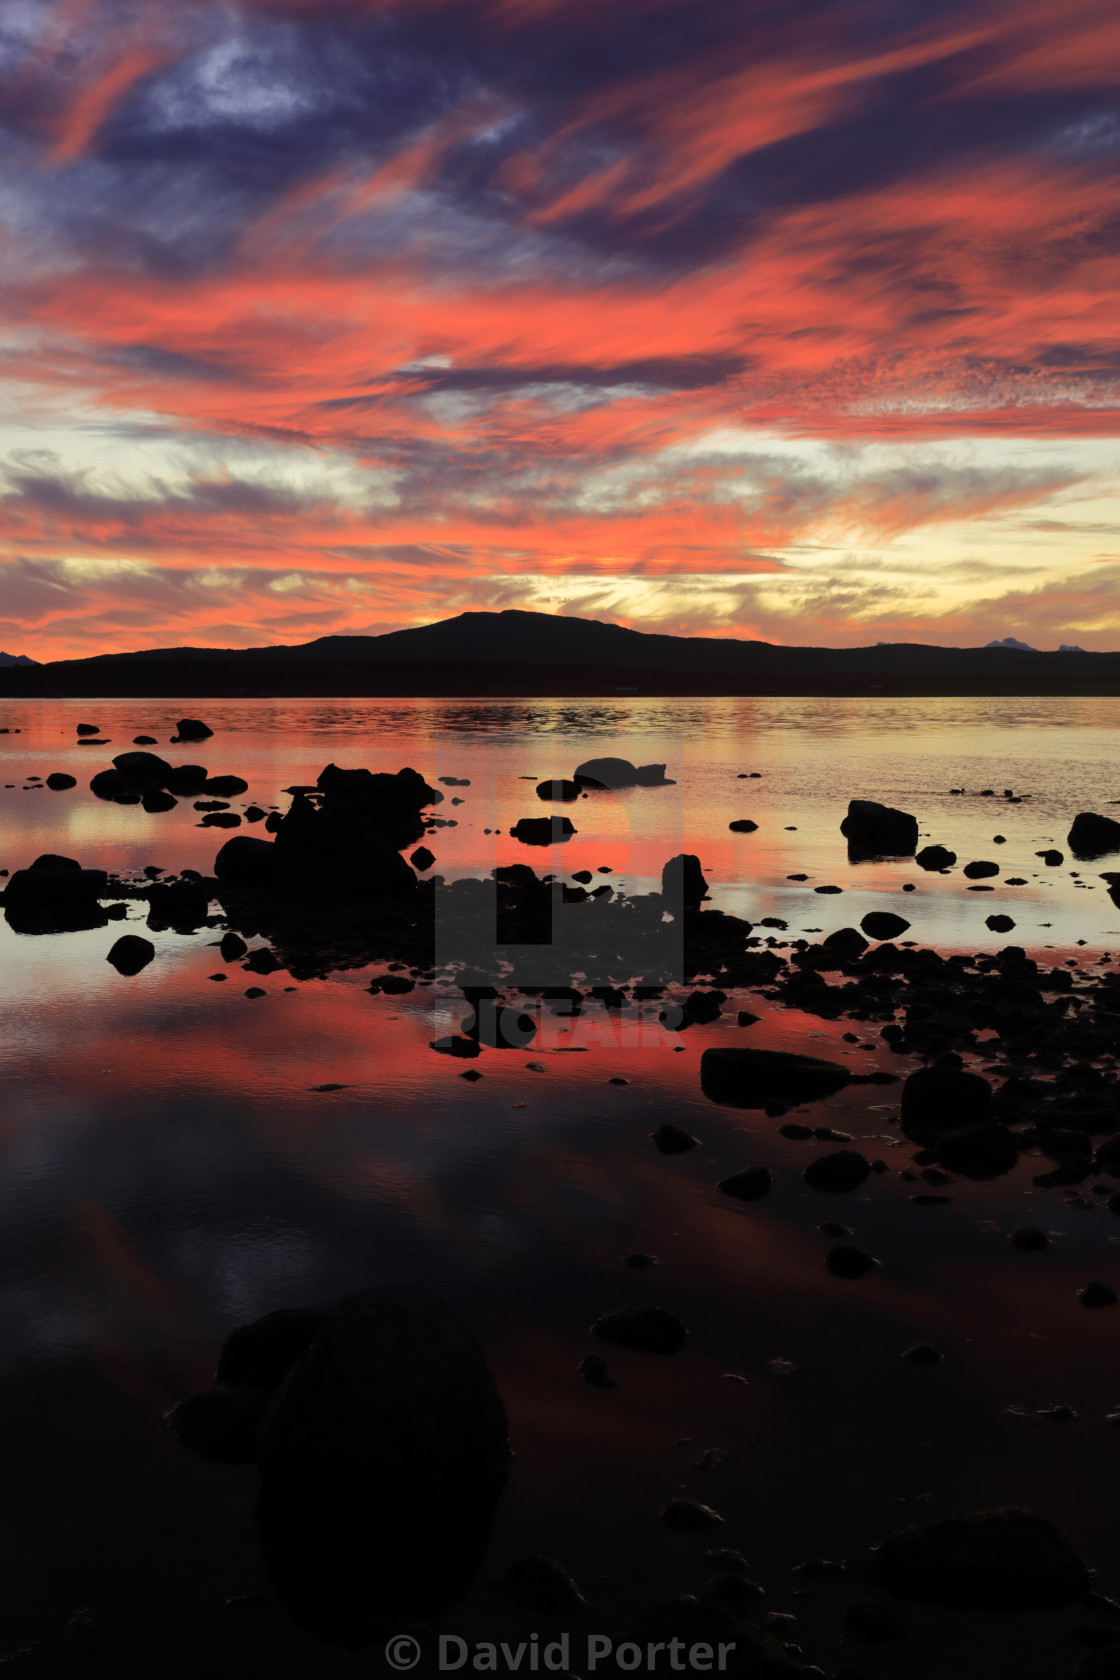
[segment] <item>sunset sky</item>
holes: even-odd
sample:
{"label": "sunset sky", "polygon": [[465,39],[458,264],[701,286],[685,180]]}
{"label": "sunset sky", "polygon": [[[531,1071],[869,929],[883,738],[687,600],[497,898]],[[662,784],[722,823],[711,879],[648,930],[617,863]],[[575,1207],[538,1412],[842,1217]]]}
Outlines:
{"label": "sunset sky", "polygon": [[835,646],[905,639],[964,646],[1011,634],[1040,647],[1120,648],[1119,9],[1110,0],[326,0],[6,0],[0,12],[0,269],[4,403],[0,423],[0,647],[38,659],[165,645],[256,645],[429,622],[469,608],[521,607],[602,617],[641,628]]}

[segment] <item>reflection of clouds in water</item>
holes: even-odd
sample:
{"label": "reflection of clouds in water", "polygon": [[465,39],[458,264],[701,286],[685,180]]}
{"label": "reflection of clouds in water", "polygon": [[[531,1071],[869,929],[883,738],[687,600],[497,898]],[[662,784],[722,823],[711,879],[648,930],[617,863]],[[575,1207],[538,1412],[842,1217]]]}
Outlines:
{"label": "reflection of clouds in water", "polygon": [[171,1246],[174,1274],[185,1282],[190,1280],[201,1295],[208,1297],[225,1313],[239,1321],[249,1321],[273,1309],[278,1302],[297,1303],[325,1267],[326,1245],[303,1231],[277,1219],[262,1219],[242,1228],[195,1227],[179,1231]]}

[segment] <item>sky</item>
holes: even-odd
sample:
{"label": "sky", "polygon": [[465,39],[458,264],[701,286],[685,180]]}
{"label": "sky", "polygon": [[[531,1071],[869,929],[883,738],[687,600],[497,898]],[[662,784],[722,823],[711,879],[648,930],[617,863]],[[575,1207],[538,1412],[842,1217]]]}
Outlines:
{"label": "sky", "polygon": [[432,0],[5,0],[0,12],[0,648],[40,660],[155,646],[277,644],[433,622],[465,610],[513,607],[590,616],[651,630],[837,647],[903,640],[967,646],[1010,635],[1039,647],[1120,648],[1120,309],[1117,305],[1120,11],[1107,0]]}

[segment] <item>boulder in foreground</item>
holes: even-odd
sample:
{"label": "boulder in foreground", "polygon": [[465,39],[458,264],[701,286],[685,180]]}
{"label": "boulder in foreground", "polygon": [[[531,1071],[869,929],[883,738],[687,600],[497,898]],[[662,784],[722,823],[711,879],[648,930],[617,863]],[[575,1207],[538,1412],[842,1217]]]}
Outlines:
{"label": "boulder in foreground", "polygon": [[1023,1510],[1000,1509],[923,1526],[910,1526],[889,1537],[878,1550],[877,1562],[885,1586],[897,1596],[956,1609],[1002,1611],[1060,1607],[1081,1598],[1090,1587],[1087,1566],[1050,1521]]}
{"label": "boulder in foreground", "polygon": [[701,1060],[701,1090],[711,1101],[725,1105],[746,1108],[763,1108],[772,1103],[794,1106],[830,1095],[849,1084],[852,1076],[847,1067],[826,1060],[792,1053],[740,1047],[713,1047],[704,1051]]}

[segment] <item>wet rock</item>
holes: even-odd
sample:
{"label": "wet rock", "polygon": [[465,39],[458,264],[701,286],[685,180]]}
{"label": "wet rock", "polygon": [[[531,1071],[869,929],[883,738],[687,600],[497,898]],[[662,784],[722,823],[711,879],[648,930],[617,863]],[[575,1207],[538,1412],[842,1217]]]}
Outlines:
{"label": "wet rock", "polygon": [[152,942],[139,935],[122,935],[113,945],[107,955],[107,961],[122,975],[135,976],[154,959],[155,948]]}
{"label": "wet rock", "polygon": [[171,765],[157,755],[143,751],[118,754],[112,761],[115,769],[137,788],[165,788],[172,771]]}
{"label": "wet rock", "polygon": [[107,874],[103,871],[82,869],[78,861],[53,854],[42,854],[28,869],[16,871],[7,881],[4,896],[5,919],[15,931],[30,934],[85,930],[106,925],[107,918],[98,901],[107,891]]}
{"label": "wet rock", "polygon": [[857,928],[848,927],[837,930],[827,936],[823,942],[825,950],[838,952],[847,958],[855,959],[868,949],[868,942]]}
{"label": "wet rock", "polygon": [[276,882],[277,861],[275,843],[248,836],[237,836],[226,842],[220,849],[215,859],[214,872],[219,881],[234,886],[266,891],[272,888]]}
{"label": "wet rock", "polygon": [[719,1574],[708,1581],[706,1591],[710,1597],[725,1605],[734,1612],[755,1611],[760,1601],[766,1598],[765,1589],[758,1583],[738,1573],[727,1572]]}
{"label": "wet rock", "polygon": [[883,911],[872,911],[863,917],[860,924],[863,931],[868,937],[877,941],[892,940],[897,938],[907,931],[911,925],[908,921],[894,913]]}
{"label": "wet rock", "polygon": [[942,1135],[936,1146],[938,1160],[951,1171],[975,1180],[989,1180],[1012,1171],[1018,1160],[1018,1141],[1013,1132],[999,1123],[988,1122],[951,1131]]}
{"label": "wet rock", "polygon": [[778,1128],[780,1135],[793,1140],[804,1141],[811,1139],[814,1135],[814,1129],[802,1124],[792,1122],[784,1124]]}
{"label": "wet rock", "polygon": [[591,1327],[591,1333],[599,1339],[620,1347],[673,1357],[683,1346],[688,1333],[682,1321],[666,1309],[655,1306],[624,1306],[603,1314]]}
{"label": "wet rock", "polygon": [[480,1047],[477,1041],[472,1038],[455,1035],[450,1035],[430,1042],[429,1048],[439,1053],[446,1054],[456,1058],[474,1058],[480,1054]]}
{"label": "wet rock", "polygon": [[133,744],[139,746],[150,746],[158,744],[156,737],[142,734],[133,738]]}
{"label": "wet rock", "polygon": [[226,1339],[220,1351],[215,1380],[227,1386],[246,1385],[271,1391],[278,1387],[295,1363],[309,1347],[328,1319],[327,1308],[278,1309],[249,1324],[236,1328]]}
{"label": "wet rock", "polygon": [[545,846],[568,839],[577,832],[569,818],[554,816],[539,818],[521,818],[509,831],[511,836],[523,844]]}
{"label": "wet rock", "polygon": [[959,1129],[964,1125],[981,1122],[987,1118],[991,1103],[991,1085],[982,1076],[965,1072],[958,1066],[939,1065],[916,1070],[905,1081],[901,1096],[900,1124],[907,1136],[919,1142],[934,1140],[946,1131]]}
{"label": "wet rock", "polygon": [[863,1250],[853,1245],[840,1244],[830,1250],[826,1260],[827,1269],[832,1276],[845,1279],[857,1279],[867,1274],[878,1262]]}
{"label": "wet rock", "polygon": [[590,1354],[585,1356],[577,1367],[577,1374],[590,1386],[606,1390],[617,1386],[617,1381],[610,1375],[606,1360],[598,1355]]}
{"label": "wet rock", "polygon": [[205,923],[209,912],[209,889],[193,881],[182,880],[176,882],[154,883],[147,893],[149,911],[147,925],[152,931],[161,931],[168,928],[189,933]]}
{"label": "wet rock", "polygon": [[205,766],[186,764],[173,767],[164,784],[168,791],[181,797],[193,797],[203,793],[209,776]]}
{"label": "wet rock", "polygon": [[1078,860],[1089,860],[1120,850],[1120,823],[1110,818],[1083,811],[1075,817],[1067,837],[1067,845]]}
{"label": "wet rock", "polygon": [[976,1513],[923,1527],[909,1526],[889,1537],[876,1553],[878,1571],[886,1587],[895,1595],[949,1608],[1001,1611],[1060,1607],[1081,1598],[1089,1586],[1087,1567],[1050,1521],[1023,1510],[1006,1509]]}
{"label": "wet rock", "polygon": [[847,815],[840,825],[841,833],[848,839],[850,853],[862,856],[912,856],[916,850],[919,833],[917,820],[911,815],[873,801],[853,800],[849,803]]}
{"label": "wet rock", "polygon": [[119,770],[107,769],[94,775],[89,784],[92,792],[100,799],[120,804],[139,805],[142,796],[134,786]]}
{"label": "wet rock", "polygon": [[537,797],[543,801],[562,802],[571,802],[579,798],[582,790],[578,781],[556,778],[540,783],[536,788]]}
{"label": "wet rock", "polygon": [[671,912],[677,913],[677,908],[696,909],[707,896],[708,885],[701,869],[699,858],[692,854],[679,854],[666,862],[662,872],[662,893]]}
{"label": "wet rock", "polygon": [[147,788],[142,795],[141,803],[144,810],[151,814],[162,813],[176,808],[178,803],[175,797],[162,789],[156,788]]}
{"label": "wet rock", "polygon": [[1012,918],[1004,914],[994,914],[986,918],[986,926],[993,931],[1002,933],[1012,931],[1016,924]]}
{"label": "wet rock", "polygon": [[176,726],[177,734],[173,739],[184,742],[211,738],[214,732],[202,720],[185,718],[179,720]]}
{"label": "wet rock", "polygon": [[748,819],[742,819],[731,822],[728,826],[731,832],[742,833],[749,833],[757,831],[758,824]]}
{"label": "wet rock", "polygon": [[53,791],[60,791],[67,790],[76,786],[76,778],[65,773],[53,772],[46,777],[45,784],[47,788]]}
{"label": "wet rock", "polygon": [[236,932],[229,930],[222,938],[219,949],[222,959],[228,963],[236,961],[245,954],[248,948],[246,943]]}
{"label": "wet rock", "polygon": [[942,1362],[942,1353],[929,1343],[917,1343],[904,1351],[901,1357],[911,1364],[922,1366],[932,1366]]}
{"label": "wet rock", "polygon": [[909,1630],[904,1619],[893,1607],[868,1600],[854,1602],[846,1608],[844,1620],[847,1633],[857,1640],[877,1643],[907,1638]]}
{"label": "wet rock", "polygon": [[722,1524],[724,1519],[709,1506],[689,1499],[674,1499],[669,1502],[660,1513],[661,1520],[674,1531],[684,1533],[698,1532]]}
{"label": "wet rock", "polygon": [[1050,1240],[1043,1230],[1032,1227],[1018,1227],[1011,1232],[1008,1239],[1012,1246],[1024,1252],[1039,1252],[1049,1248]]}
{"label": "wet rock", "polygon": [[435,856],[426,846],[420,846],[411,853],[409,860],[413,868],[422,873],[432,868],[436,860]]}
{"label": "wet rock", "polygon": [[245,810],[243,814],[245,823],[255,823],[265,820],[266,814],[264,809],[255,805],[250,805]]}
{"label": "wet rock", "polygon": [[232,828],[241,826],[241,815],[235,812],[223,811],[225,812],[213,812],[203,816],[197,826],[204,827]]}
{"label": "wet rock", "polygon": [[520,1609],[564,1617],[582,1609],[587,1602],[568,1570],[556,1559],[539,1555],[531,1555],[513,1563],[491,1585],[493,1591]]}
{"label": "wet rock", "polygon": [[1078,1291],[1078,1298],[1084,1307],[1094,1309],[1115,1306],[1118,1300],[1117,1293],[1110,1287],[1098,1281],[1094,1280],[1086,1284],[1084,1288]]}
{"label": "wet rock", "polygon": [[664,1122],[650,1136],[660,1153],[671,1155],[680,1154],[690,1150],[697,1146],[700,1140],[680,1128]]}
{"label": "wet rock", "polygon": [[916,853],[916,861],[921,868],[929,872],[938,872],[952,867],[957,861],[957,854],[940,844],[930,844]]}
{"label": "wet rock", "polygon": [[717,990],[705,991],[697,990],[690,994],[684,1004],[684,1010],[690,1021],[699,1024],[709,1024],[719,1018],[723,1004],[727,1001],[726,994]]}
{"label": "wet rock", "polygon": [[100,734],[100,726],[84,722],[76,724],[76,732],[78,736],[92,737]]}
{"label": "wet rock", "polygon": [[768,1195],[772,1187],[772,1174],[769,1169],[761,1166],[753,1166],[741,1170],[719,1181],[718,1188],[726,1195],[742,1201],[755,1201]]}
{"label": "wet rock", "polygon": [[237,775],[218,775],[206,778],[202,790],[213,797],[229,799],[247,791],[249,782]]}
{"label": "wet rock", "polygon": [[213,1462],[229,1464],[249,1464],[254,1460],[258,1432],[271,1400],[271,1389],[215,1383],[212,1388],[183,1400],[164,1416],[165,1425],[187,1449]]}
{"label": "wet rock", "polygon": [[675,785],[665,774],[666,765],[662,764],[635,766],[628,760],[612,757],[602,757],[585,761],[576,768],[573,775],[576,782],[598,789],[622,789],[639,785],[644,786]]}
{"label": "wet rock", "polygon": [[1059,867],[1064,861],[1064,855],[1059,849],[1045,849],[1034,854],[1041,859],[1047,867]]}
{"label": "wet rock", "polygon": [[751,1012],[744,1010],[740,1010],[737,1014],[737,1025],[741,1028],[746,1028],[757,1023],[761,1017]]}
{"label": "wet rock", "polygon": [[656,1257],[639,1251],[631,1251],[623,1257],[623,1263],[631,1269],[642,1270],[647,1269],[659,1263]]}
{"label": "wet rock", "polygon": [[746,1108],[763,1108],[773,1103],[795,1106],[831,1095],[851,1082],[850,1070],[840,1064],[789,1052],[769,1051],[744,1047],[713,1047],[704,1051],[701,1060],[701,1090],[711,1101],[725,1105]]}
{"label": "wet rock", "polygon": [[867,1180],[871,1169],[868,1162],[862,1154],[853,1150],[841,1150],[819,1158],[806,1167],[803,1174],[805,1181],[815,1190],[836,1193],[852,1191]]}
{"label": "wet rock", "polygon": [[1000,872],[999,864],[985,860],[976,860],[965,865],[963,871],[964,876],[973,880],[983,879],[998,876]]}

